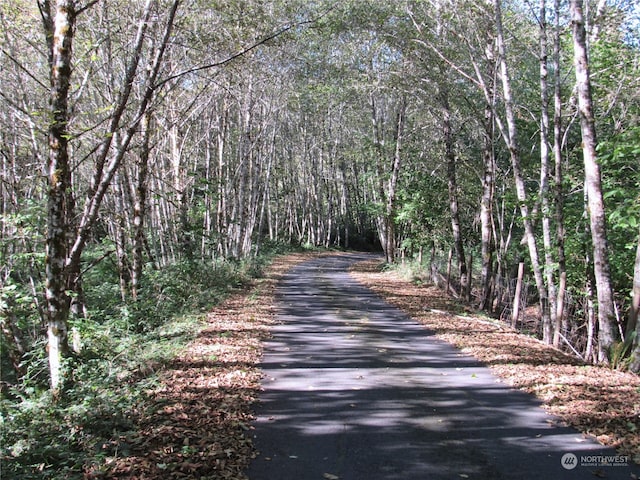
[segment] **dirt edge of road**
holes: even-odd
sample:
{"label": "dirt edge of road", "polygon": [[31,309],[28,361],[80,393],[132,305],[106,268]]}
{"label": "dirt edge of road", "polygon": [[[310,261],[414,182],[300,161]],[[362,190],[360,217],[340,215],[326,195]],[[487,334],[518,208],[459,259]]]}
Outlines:
{"label": "dirt edge of road", "polygon": [[[129,451],[114,459],[109,472],[96,478],[142,479],[211,478],[246,480],[245,470],[256,453],[251,441],[253,406],[260,395],[262,344],[269,337],[275,314],[275,292],[279,280],[295,265],[321,255],[333,255],[337,253],[305,254],[288,255],[276,258],[265,274],[248,289],[231,296],[208,314],[206,326],[185,351],[162,371],[160,384],[149,395],[153,400],[152,408],[141,417],[135,437],[127,439]],[[380,258],[354,265],[351,274],[358,280],[435,332],[440,337],[487,363],[506,383],[535,394],[542,399],[549,411],[587,434],[594,435],[601,443],[618,448],[620,453],[631,455],[638,464],[640,460],[640,437],[635,429],[640,428],[640,379],[636,375],[590,366],[585,366],[529,337],[515,332],[484,317],[461,314],[461,306],[434,287],[420,287],[391,272],[380,272]]]}
{"label": "dirt edge of road", "polygon": [[518,332],[502,322],[469,311],[435,286],[418,285],[403,278],[393,271],[382,271],[379,258],[355,264],[351,269],[351,275],[435,333],[441,339],[452,344],[489,366],[495,374],[507,384],[533,394],[541,400],[547,411],[585,434],[596,438],[601,444],[616,448],[621,455],[628,455],[635,463],[640,464],[640,377],[634,374],[591,365],[585,365],[574,358],[546,345],[534,338]]}
{"label": "dirt edge of road", "polygon": [[162,370],[158,387],[149,392],[150,405],[140,414],[136,433],[127,439],[127,455],[123,451],[112,462],[106,475],[92,477],[136,480],[149,479],[208,478],[243,480],[247,478],[245,472],[255,453],[250,436],[253,413],[252,407],[260,392],[261,372],[259,368],[263,341],[269,338],[269,331],[275,316],[275,293],[278,282],[287,271],[299,263],[312,259],[321,254],[300,253],[276,257],[267,269],[263,278],[255,280],[251,286],[232,295],[209,312],[204,328],[182,353]]}

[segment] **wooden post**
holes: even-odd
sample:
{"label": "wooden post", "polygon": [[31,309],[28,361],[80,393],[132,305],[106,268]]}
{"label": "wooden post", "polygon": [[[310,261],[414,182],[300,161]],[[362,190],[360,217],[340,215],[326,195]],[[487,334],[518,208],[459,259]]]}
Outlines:
{"label": "wooden post", "polygon": [[450,249],[448,255],[447,273],[446,286],[446,292],[448,293],[450,288],[451,272],[452,257],[453,253],[452,249]]}
{"label": "wooden post", "polygon": [[524,263],[522,260],[519,264],[518,271],[516,287],[513,302],[511,321],[511,325],[515,328],[519,315],[521,306],[520,301],[524,272]]}
{"label": "wooden post", "polygon": [[466,273],[467,277],[465,297],[467,302],[470,302],[471,298],[472,286],[472,282],[473,260],[473,253],[470,252],[467,267],[467,271]]}

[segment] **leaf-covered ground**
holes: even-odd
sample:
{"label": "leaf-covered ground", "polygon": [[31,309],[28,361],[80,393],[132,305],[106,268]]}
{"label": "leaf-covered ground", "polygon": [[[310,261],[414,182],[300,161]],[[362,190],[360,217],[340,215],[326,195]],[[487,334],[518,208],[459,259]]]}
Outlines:
{"label": "leaf-covered ground", "polygon": [[262,341],[269,336],[268,330],[273,318],[274,294],[278,278],[292,266],[310,256],[294,254],[276,259],[263,279],[255,281],[251,289],[233,295],[208,314],[206,326],[192,343],[171,363],[163,367],[159,386],[149,393],[151,404],[140,416],[136,433],[121,439],[120,449],[112,459],[106,477],[126,479],[245,479],[244,471],[254,453],[248,432],[253,418],[251,408],[260,388],[260,373],[258,364],[262,351]]}
{"label": "leaf-covered ground", "polygon": [[[264,278],[256,281],[250,290],[235,294],[208,315],[206,327],[175,361],[162,368],[160,385],[150,393],[151,406],[140,415],[137,432],[120,440],[106,473],[88,473],[86,478],[157,479],[246,479],[244,472],[255,453],[250,438],[252,407],[260,391],[259,361],[262,353],[262,341],[268,337],[274,314],[274,292],[278,280],[291,266],[310,257],[302,254],[277,258]],[[462,307],[434,287],[419,287],[391,272],[381,272],[376,260],[356,265],[352,272],[354,276],[432,330],[441,338],[458,346],[486,363],[509,384],[535,394],[543,400],[548,410],[570,424],[640,461],[640,378],[635,375],[592,366],[586,366],[530,337],[518,333],[492,319],[466,314]]]}
{"label": "leaf-covered ground", "polygon": [[603,444],[617,448],[619,453],[631,456],[636,463],[640,463],[640,376],[597,366],[587,365],[529,336],[517,332],[509,326],[497,320],[470,313],[436,287],[419,286],[403,279],[395,272],[381,272],[377,260],[356,265],[352,270],[353,276],[433,331],[440,338],[460,348],[485,363],[508,384],[534,394],[542,400],[546,409],[566,423],[595,438]]}

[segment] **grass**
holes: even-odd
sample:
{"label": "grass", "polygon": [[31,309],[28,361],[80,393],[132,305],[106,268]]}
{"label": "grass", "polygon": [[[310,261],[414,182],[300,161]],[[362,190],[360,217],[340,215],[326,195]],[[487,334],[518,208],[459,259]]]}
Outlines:
{"label": "grass", "polygon": [[32,387],[15,387],[0,402],[2,433],[2,478],[38,479],[81,478],[88,465],[101,463],[124,445],[122,441],[134,428],[138,416],[148,401],[147,393],[158,381],[156,373],[203,327],[202,315],[186,315],[174,319],[146,334],[116,335],[111,340],[119,345],[107,356],[95,356],[95,351],[71,360],[73,381],[60,397],[54,398],[47,389]]}
{"label": "grass", "polygon": [[47,388],[45,342],[34,343],[29,355],[25,360],[28,374],[18,382],[6,383],[0,401],[0,471],[2,478],[31,479],[77,479],[102,476],[112,459],[129,453],[141,419],[157,406],[153,396],[161,381],[162,372],[176,357],[206,326],[207,312],[231,293],[242,289],[260,275],[270,257],[264,256],[250,261],[236,262],[220,261],[214,265],[192,262],[171,266],[161,271],[147,272],[143,289],[143,300],[137,303],[120,301],[117,278],[108,263],[94,269],[85,277],[85,289],[91,309],[86,319],[71,319],[70,326],[81,336],[82,352],[65,361],[67,383],[62,394],[54,398]]}

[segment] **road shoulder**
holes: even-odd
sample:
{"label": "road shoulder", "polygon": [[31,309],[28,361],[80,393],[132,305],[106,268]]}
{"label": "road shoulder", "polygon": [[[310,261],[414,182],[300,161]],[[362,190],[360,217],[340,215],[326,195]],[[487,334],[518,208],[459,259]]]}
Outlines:
{"label": "road shoulder", "polygon": [[392,271],[381,271],[379,258],[353,265],[351,271],[352,276],[435,333],[438,337],[459,348],[465,353],[473,356],[491,368],[494,373],[509,385],[533,394],[543,402],[544,408],[567,424],[594,438],[603,445],[615,448],[622,455],[627,455],[640,465],[640,376],[597,366],[586,365],[531,337],[517,332],[499,321],[468,312],[438,288],[431,286],[420,286],[404,279]]}

